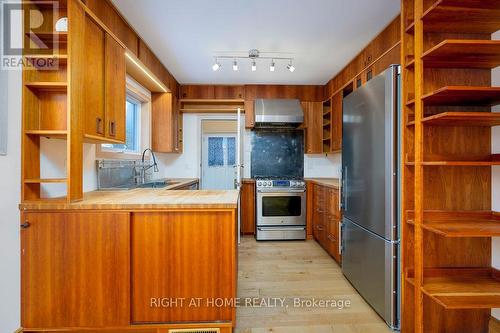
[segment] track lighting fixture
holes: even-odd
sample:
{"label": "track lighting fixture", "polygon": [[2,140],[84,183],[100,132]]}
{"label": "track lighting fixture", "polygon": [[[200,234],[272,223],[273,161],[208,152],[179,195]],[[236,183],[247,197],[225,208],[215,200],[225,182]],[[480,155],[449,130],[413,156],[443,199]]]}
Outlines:
{"label": "track lighting fixture", "polygon": [[257,61],[260,59],[267,60],[271,61],[269,69],[271,73],[276,71],[276,62],[281,62],[288,61],[289,63],[286,67],[290,72],[294,72],[295,68],[292,63],[294,59],[290,57],[278,57],[276,53],[272,53],[272,56],[262,56],[262,54],[259,50],[255,49],[251,49],[248,54],[248,56],[234,55],[215,55],[215,62],[212,67],[213,71],[218,71],[222,66],[219,60],[223,59],[232,59],[232,65],[233,71],[238,71],[239,67],[238,60],[244,59],[245,60],[250,60],[251,64],[251,71],[253,72],[257,71]]}
{"label": "track lighting fixture", "polygon": [[212,67],[213,72],[214,71],[218,71],[221,67],[221,65],[218,61],[216,57],[215,62]]}

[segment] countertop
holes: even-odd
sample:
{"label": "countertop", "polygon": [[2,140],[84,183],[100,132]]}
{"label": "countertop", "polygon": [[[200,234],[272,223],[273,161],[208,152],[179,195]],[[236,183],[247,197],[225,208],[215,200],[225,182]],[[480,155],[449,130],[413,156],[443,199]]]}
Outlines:
{"label": "countertop", "polygon": [[25,210],[131,210],[170,209],[232,209],[237,208],[239,193],[237,190],[216,191],[214,190],[203,191],[181,190],[175,190],[175,188],[183,187],[198,181],[198,179],[185,179],[180,183],[174,184],[168,187],[159,189],[137,189],[122,191],[94,191],[85,193],[82,201],[71,203],[65,201],[59,200],[39,202],[27,202],[20,205],[20,208]]}
{"label": "countertop", "polygon": [[340,189],[341,186],[340,181],[338,178],[306,178],[306,181],[309,181],[319,185],[329,187],[335,189]]}

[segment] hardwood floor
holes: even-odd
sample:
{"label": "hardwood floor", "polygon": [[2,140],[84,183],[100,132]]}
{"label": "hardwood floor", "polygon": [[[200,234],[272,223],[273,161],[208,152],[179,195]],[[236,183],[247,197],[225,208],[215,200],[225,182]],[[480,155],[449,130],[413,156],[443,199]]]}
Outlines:
{"label": "hardwood floor", "polygon": [[[340,268],[334,261],[315,241],[299,242],[256,242],[253,237],[244,237],[239,250],[239,265],[238,298],[257,298],[265,300],[269,298],[287,298],[283,306],[277,301],[277,307],[256,307],[241,305],[237,311],[237,324],[235,333],[262,333],[266,332],[283,333],[376,333],[392,332],[382,320],[361,297],[343,276]],[[294,298],[305,300],[313,298],[324,300],[351,301],[350,307],[298,307],[294,306]],[[267,303],[273,303],[272,299]]]}

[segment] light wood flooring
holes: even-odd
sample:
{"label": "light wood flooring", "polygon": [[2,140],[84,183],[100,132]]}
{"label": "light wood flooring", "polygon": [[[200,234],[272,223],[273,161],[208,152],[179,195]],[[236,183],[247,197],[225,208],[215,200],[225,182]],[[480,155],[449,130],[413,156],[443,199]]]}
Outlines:
{"label": "light wood flooring", "polygon": [[[269,308],[250,307],[240,306],[237,311],[237,324],[235,333],[358,333],[381,333],[392,332],[383,321],[359,295],[342,274],[341,269],[337,264],[315,241],[297,242],[256,242],[253,237],[244,237],[239,250],[238,298],[263,298],[286,297],[288,306]],[[292,302],[295,297],[306,299],[314,298],[328,300],[351,300],[351,307],[345,309],[318,307],[295,307]]]}

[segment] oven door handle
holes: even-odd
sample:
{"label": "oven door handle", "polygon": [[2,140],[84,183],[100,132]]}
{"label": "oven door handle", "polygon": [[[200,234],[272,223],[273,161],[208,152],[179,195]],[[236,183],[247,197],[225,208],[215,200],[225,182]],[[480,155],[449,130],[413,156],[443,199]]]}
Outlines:
{"label": "oven door handle", "polygon": [[282,190],[264,189],[258,189],[257,192],[262,193],[278,193],[282,194],[293,193],[304,193],[307,191],[305,190]]}
{"label": "oven door handle", "polygon": [[281,231],[285,230],[292,231],[302,231],[307,229],[304,227],[284,227],[280,228],[276,227],[257,227],[258,231]]}

